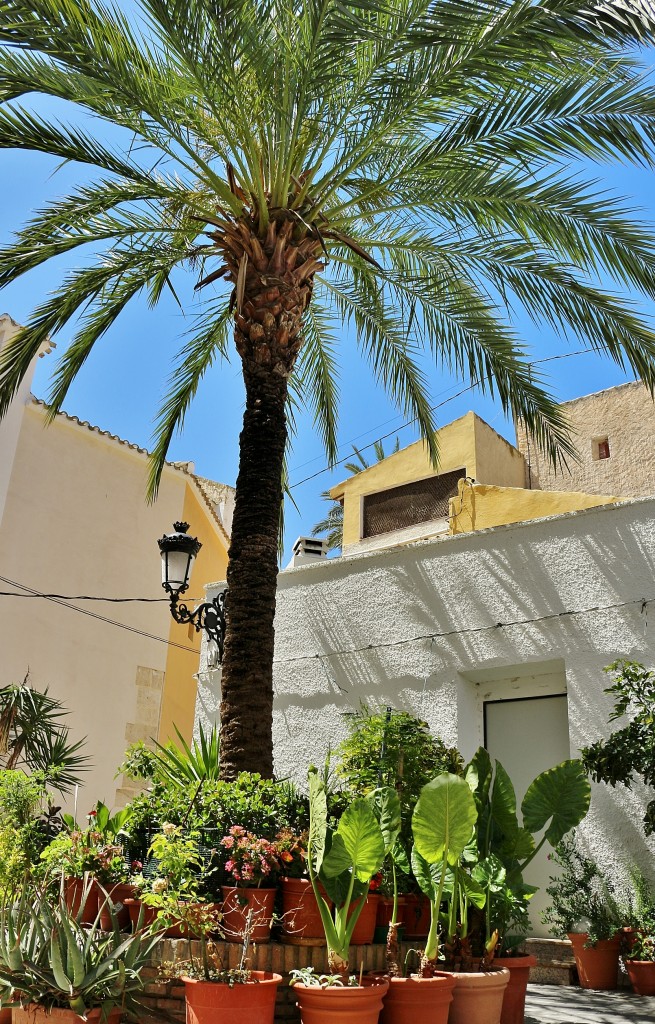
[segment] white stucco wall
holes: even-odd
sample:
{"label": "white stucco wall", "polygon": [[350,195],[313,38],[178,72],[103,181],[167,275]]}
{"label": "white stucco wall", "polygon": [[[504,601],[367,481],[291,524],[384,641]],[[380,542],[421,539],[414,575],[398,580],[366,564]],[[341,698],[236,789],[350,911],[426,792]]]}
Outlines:
{"label": "white stucco wall", "polygon": [[[482,737],[483,700],[567,692],[571,756],[582,746],[606,734],[611,701],[602,691],[608,682],[601,669],[620,656],[655,665],[655,499],[642,499],[542,520],[429,541],[411,546],[334,559],[280,574],[276,620],[274,739],[277,776],[303,780],[309,763],[319,763],[345,734],[342,713],[364,701],[373,706],[395,705],[426,718],[432,730],[470,756]],[[590,851],[607,865],[625,866],[626,857],[651,873],[655,843],[645,841],[641,827],[643,793],[594,785],[592,809],[582,829]],[[201,666],[199,695],[210,718],[216,714],[221,673],[209,670],[206,661]]]}

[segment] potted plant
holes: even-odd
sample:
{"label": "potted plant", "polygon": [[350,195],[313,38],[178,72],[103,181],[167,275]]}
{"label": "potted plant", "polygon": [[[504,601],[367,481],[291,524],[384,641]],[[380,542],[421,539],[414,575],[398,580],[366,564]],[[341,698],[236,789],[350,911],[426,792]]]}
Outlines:
{"label": "potted plant", "polygon": [[158,937],[145,933],[123,936],[114,914],[112,932],[101,932],[97,922],[85,928],[69,910],[63,897],[55,902],[47,891],[38,895],[26,889],[18,901],[0,909],[0,983],[9,995],[5,1002],[13,1006],[13,1020],[20,1024],[62,1024],[81,1021],[118,1021],[124,1011],[134,1012],[138,1007],[137,994],[142,988],[141,972],[150,957]]}
{"label": "potted plant", "polygon": [[320,914],[307,869],[307,848],[308,834],[307,830],[298,833],[289,827],[278,832],[275,839],[276,850],[282,876],[280,881],[282,900],[282,941],[289,944],[312,945],[324,943],[324,934]]}
{"label": "potted plant", "polygon": [[251,910],[254,923],[251,937],[253,942],[269,942],[276,892],[276,888],[272,883],[281,868],[275,844],[248,831],[242,825],[233,825],[220,841],[220,845],[226,853],[223,868],[225,877],[233,884],[223,885],[223,928],[227,942],[242,942],[246,921]]}
{"label": "potted plant", "polygon": [[186,1024],[241,1024],[246,1021],[250,1024],[273,1024],[277,989],[282,979],[281,975],[269,972],[250,970],[247,965],[249,948],[256,926],[256,912],[252,907],[247,911],[243,930],[242,947],[237,965],[232,968],[225,967],[210,936],[221,934],[221,914],[215,906],[187,903],[179,911],[181,920],[188,932],[198,937],[200,946],[200,956],[176,963],[172,976],[169,964],[164,971],[167,977],[179,977],[185,984]]}
{"label": "potted plant", "polygon": [[623,923],[612,887],[594,860],[582,855],[577,848],[574,836],[560,842],[549,859],[561,870],[546,889],[551,901],[550,907],[543,913],[543,920],[551,926],[551,931],[558,937],[568,937],[572,944],[580,985],[584,988],[607,990],[617,988],[620,945],[619,929]]}
{"label": "potted plant", "polygon": [[357,709],[344,715],[349,734],[336,749],[336,775],[355,795],[366,796],[380,787],[392,787],[400,798],[401,826],[395,863],[408,880],[408,891],[402,899],[402,920],[398,919],[399,902],[396,895],[395,908],[396,923],[403,925],[405,938],[415,939],[427,936],[430,918],[429,902],[419,888],[411,890],[411,872],[409,860],[412,844],[411,820],[414,807],[423,786],[428,780],[446,770],[458,775],[464,765],[458,751],[430,733],[427,723],[407,712],[388,707],[376,711],[363,704]]}
{"label": "potted plant", "polygon": [[387,979],[373,979],[370,985],[362,985],[361,970],[359,981],[350,977],[350,940],[368,893],[370,880],[381,868],[385,854],[385,844],[381,828],[369,802],[362,798],[351,801],[341,815],[336,830],[328,827],[326,787],[314,767],[309,772],[310,822],[307,855],[308,871],[320,913],[327,945],[329,973],[317,981],[314,975],[305,973],[293,982],[298,999],[302,1024],[319,1024],[337,1014],[344,1024],[355,1019],[359,1024],[376,1024],[382,1007],[382,998],[388,987]]}
{"label": "potted plant", "polygon": [[523,935],[529,928],[528,910],[530,901],[537,889],[525,881],[524,872],[545,844],[555,845],[583,819],[589,807],[590,785],[580,760],[568,760],[540,774],[528,787],[521,805],[521,823],[519,819],[514,786],[499,760],[492,764],[488,751],[480,747],[466,768],[465,775],[474,796],[478,813],[475,831],[475,849],[467,852],[467,859],[472,878],[481,884],[486,893],[484,914],[474,913],[474,923],[484,934],[484,944],[497,932],[494,962],[510,970],[510,979],[504,995],[500,1024],[522,1024],[530,968],[537,961],[519,950]]}
{"label": "potted plant", "polygon": [[[135,880],[145,912],[144,919],[146,924],[159,923],[168,937],[176,938],[193,936],[188,910],[205,904],[200,895],[201,886],[207,875],[206,864],[200,853],[196,836],[192,834],[185,835],[182,827],[167,822],[162,825],[162,831],[154,836],[148,852],[151,870],[147,876],[141,876]],[[130,911],[134,922],[138,912],[139,901],[130,902]],[[214,908],[216,904],[210,903],[210,908]]]}
{"label": "potted plant", "polygon": [[[468,846],[475,845],[475,826],[478,814],[474,796],[468,783],[462,778],[449,773],[443,773],[423,787],[413,815],[414,848],[412,854],[412,868],[419,884],[432,903],[430,929],[421,961],[421,974],[425,976],[439,966],[448,968],[454,975],[453,1000],[448,1017],[450,1024],[499,1024],[504,991],[509,979],[509,971],[491,966],[498,934],[493,933],[479,949],[471,944],[469,907],[474,906],[479,912],[485,908],[487,895],[484,887],[465,870],[461,860]],[[446,912],[441,920],[441,906],[446,901]],[[443,959],[439,960],[440,943],[443,947]]]}
{"label": "potted plant", "polygon": [[635,897],[630,901],[630,910],[627,917],[628,927],[623,929],[621,945],[621,955],[633,988],[638,995],[651,996],[655,995],[655,891],[652,884],[638,868],[632,868],[630,875]]}

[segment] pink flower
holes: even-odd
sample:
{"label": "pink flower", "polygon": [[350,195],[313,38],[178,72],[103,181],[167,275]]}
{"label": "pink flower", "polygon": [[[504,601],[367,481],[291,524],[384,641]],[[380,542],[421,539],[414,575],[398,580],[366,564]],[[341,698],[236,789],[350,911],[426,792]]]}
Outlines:
{"label": "pink flower", "polygon": [[234,836],[226,836],[221,840],[221,844],[224,848],[229,849],[233,848],[234,842]]}
{"label": "pink flower", "polygon": [[226,862],[225,867],[226,871],[231,872],[235,866],[235,862],[231,859]]}

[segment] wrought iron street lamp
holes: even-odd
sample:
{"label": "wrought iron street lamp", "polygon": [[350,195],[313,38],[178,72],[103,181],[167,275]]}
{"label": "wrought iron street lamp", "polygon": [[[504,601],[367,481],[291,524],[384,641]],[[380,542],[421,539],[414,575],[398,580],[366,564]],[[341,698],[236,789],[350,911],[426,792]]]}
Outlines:
{"label": "wrought iron street lamp", "polygon": [[214,641],[218,649],[218,663],[222,663],[226,624],[224,607],[226,591],[220,593],[210,602],[204,602],[191,611],[186,604],[180,603],[179,598],[188,588],[193,563],[202,545],[197,538],[188,535],[189,524],[184,522],[174,522],[174,533],[164,535],[158,542],[162,560],[162,586],[170,596],[170,609],[174,620],[180,624],[192,624],[197,632],[203,630],[209,639]]}

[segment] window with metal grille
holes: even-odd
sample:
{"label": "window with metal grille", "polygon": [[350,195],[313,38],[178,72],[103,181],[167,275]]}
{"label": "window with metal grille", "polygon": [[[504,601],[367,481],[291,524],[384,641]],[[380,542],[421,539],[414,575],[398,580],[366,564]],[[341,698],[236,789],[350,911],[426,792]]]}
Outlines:
{"label": "window with metal grille", "polygon": [[449,499],[457,494],[457,481],[466,475],[466,470],[462,468],[457,470],[365,496],[363,500],[363,538],[370,537],[447,517]]}

